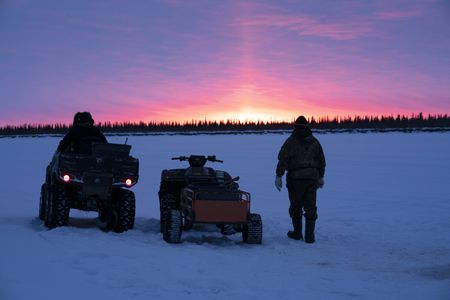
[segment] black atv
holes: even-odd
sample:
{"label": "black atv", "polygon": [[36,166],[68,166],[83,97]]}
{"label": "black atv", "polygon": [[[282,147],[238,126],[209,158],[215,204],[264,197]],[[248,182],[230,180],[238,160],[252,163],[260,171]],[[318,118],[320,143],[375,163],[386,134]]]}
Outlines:
{"label": "black atv", "polygon": [[230,234],[242,231],[244,242],[260,244],[262,239],[262,223],[260,215],[250,213],[250,194],[239,189],[238,181],[240,177],[232,178],[229,173],[204,166],[206,161],[223,163],[214,156],[192,155],[188,157],[184,156],[171,158],[173,160],[188,161],[190,166],[185,169],[162,170],[160,189],[158,194],[160,203],[160,227],[164,240],[170,243],[180,243],[181,230],[188,230],[196,223],[204,223],[215,224],[220,227],[223,234]]}
{"label": "black atv", "polygon": [[98,211],[100,227],[118,232],[122,232],[133,228],[135,216],[135,196],[132,191],[125,189],[134,186],[138,180],[139,160],[129,155],[132,146],[128,145],[105,143],[93,143],[91,154],[81,154],[70,152],[56,152],[46,170],[46,179],[41,188],[41,193],[39,209],[39,218],[44,221],[46,226],[51,229],[57,227],[67,225],[69,220],[69,212],[71,208],[87,211]]}

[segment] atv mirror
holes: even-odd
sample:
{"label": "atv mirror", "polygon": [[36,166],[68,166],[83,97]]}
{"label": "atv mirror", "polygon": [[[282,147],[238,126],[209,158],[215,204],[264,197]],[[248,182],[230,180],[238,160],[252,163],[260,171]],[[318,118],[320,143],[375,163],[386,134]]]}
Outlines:
{"label": "atv mirror", "polygon": [[238,176],[233,178],[232,179],[233,182],[239,181],[240,177]]}
{"label": "atv mirror", "polygon": [[209,161],[214,162],[218,162],[223,163],[223,160],[219,160],[215,158],[217,157],[214,155],[210,155],[209,157],[208,155],[206,159]]}
{"label": "atv mirror", "polygon": [[177,160],[184,161],[188,159],[188,157],[184,156],[180,156],[178,157],[174,157],[170,158],[173,160]]}

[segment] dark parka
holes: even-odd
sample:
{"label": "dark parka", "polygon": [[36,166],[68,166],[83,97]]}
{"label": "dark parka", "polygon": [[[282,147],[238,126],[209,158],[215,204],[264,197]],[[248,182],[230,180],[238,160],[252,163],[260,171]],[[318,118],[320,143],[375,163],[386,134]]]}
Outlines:
{"label": "dark parka", "polygon": [[311,130],[306,126],[301,125],[296,127],[291,136],[284,143],[278,155],[278,162],[276,170],[276,175],[282,177],[286,171],[288,172],[287,177],[294,179],[316,180],[324,177],[326,163],[322,147],[317,139],[312,134]]}
{"label": "dark parka", "polygon": [[90,143],[95,142],[107,143],[106,139],[102,132],[96,127],[91,125],[89,126],[84,126],[74,125],[69,131],[61,141],[59,145],[57,150],[60,152],[72,151],[78,153],[89,153],[90,149],[86,150],[85,143],[88,144],[88,148],[90,148]]}

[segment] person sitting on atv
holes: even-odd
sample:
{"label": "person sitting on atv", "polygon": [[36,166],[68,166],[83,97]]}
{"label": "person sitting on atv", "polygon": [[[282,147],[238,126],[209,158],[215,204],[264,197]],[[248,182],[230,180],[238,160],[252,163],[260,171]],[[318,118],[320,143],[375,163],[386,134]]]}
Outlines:
{"label": "person sitting on atv", "polygon": [[92,151],[92,143],[107,143],[106,139],[102,132],[96,127],[94,125],[94,120],[89,112],[77,112],[74,117],[73,125],[68,132],[60,142],[57,151],[60,152],[72,152],[82,154],[90,154]]}

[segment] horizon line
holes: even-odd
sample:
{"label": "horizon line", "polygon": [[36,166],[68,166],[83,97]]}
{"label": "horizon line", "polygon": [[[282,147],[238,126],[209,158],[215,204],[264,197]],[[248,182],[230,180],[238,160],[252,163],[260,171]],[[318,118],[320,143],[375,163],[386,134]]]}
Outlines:
{"label": "horizon line", "polygon": [[[294,123],[297,117],[292,117],[291,120],[286,119],[278,120],[275,118],[269,120],[259,119],[248,119],[242,120],[238,118],[216,119],[207,119],[207,118],[176,121],[160,121],[152,120],[146,121],[142,120],[136,121],[125,120],[119,121],[103,121],[95,122],[94,125],[99,126],[103,126],[108,123],[121,125],[130,124],[138,124],[143,123],[146,125],[170,125],[181,126],[194,125],[204,123],[209,124],[213,123],[224,124],[254,124],[258,123],[271,124],[279,124]],[[356,114],[352,115],[336,115],[332,116],[328,115],[324,115],[319,117],[313,116],[306,117],[309,123],[312,122],[331,122],[335,121],[339,122],[356,120],[358,118],[364,119],[369,118],[396,118],[398,117],[412,119],[421,115],[424,120],[431,118],[442,117],[446,117],[450,116],[450,113],[425,113],[421,112],[417,113],[413,113],[407,114],[402,114],[398,113],[392,114],[372,114],[360,115]],[[72,122],[36,123],[29,122],[15,125],[11,124],[0,125],[0,128],[30,126],[49,126],[60,125],[69,127],[72,126]]]}

